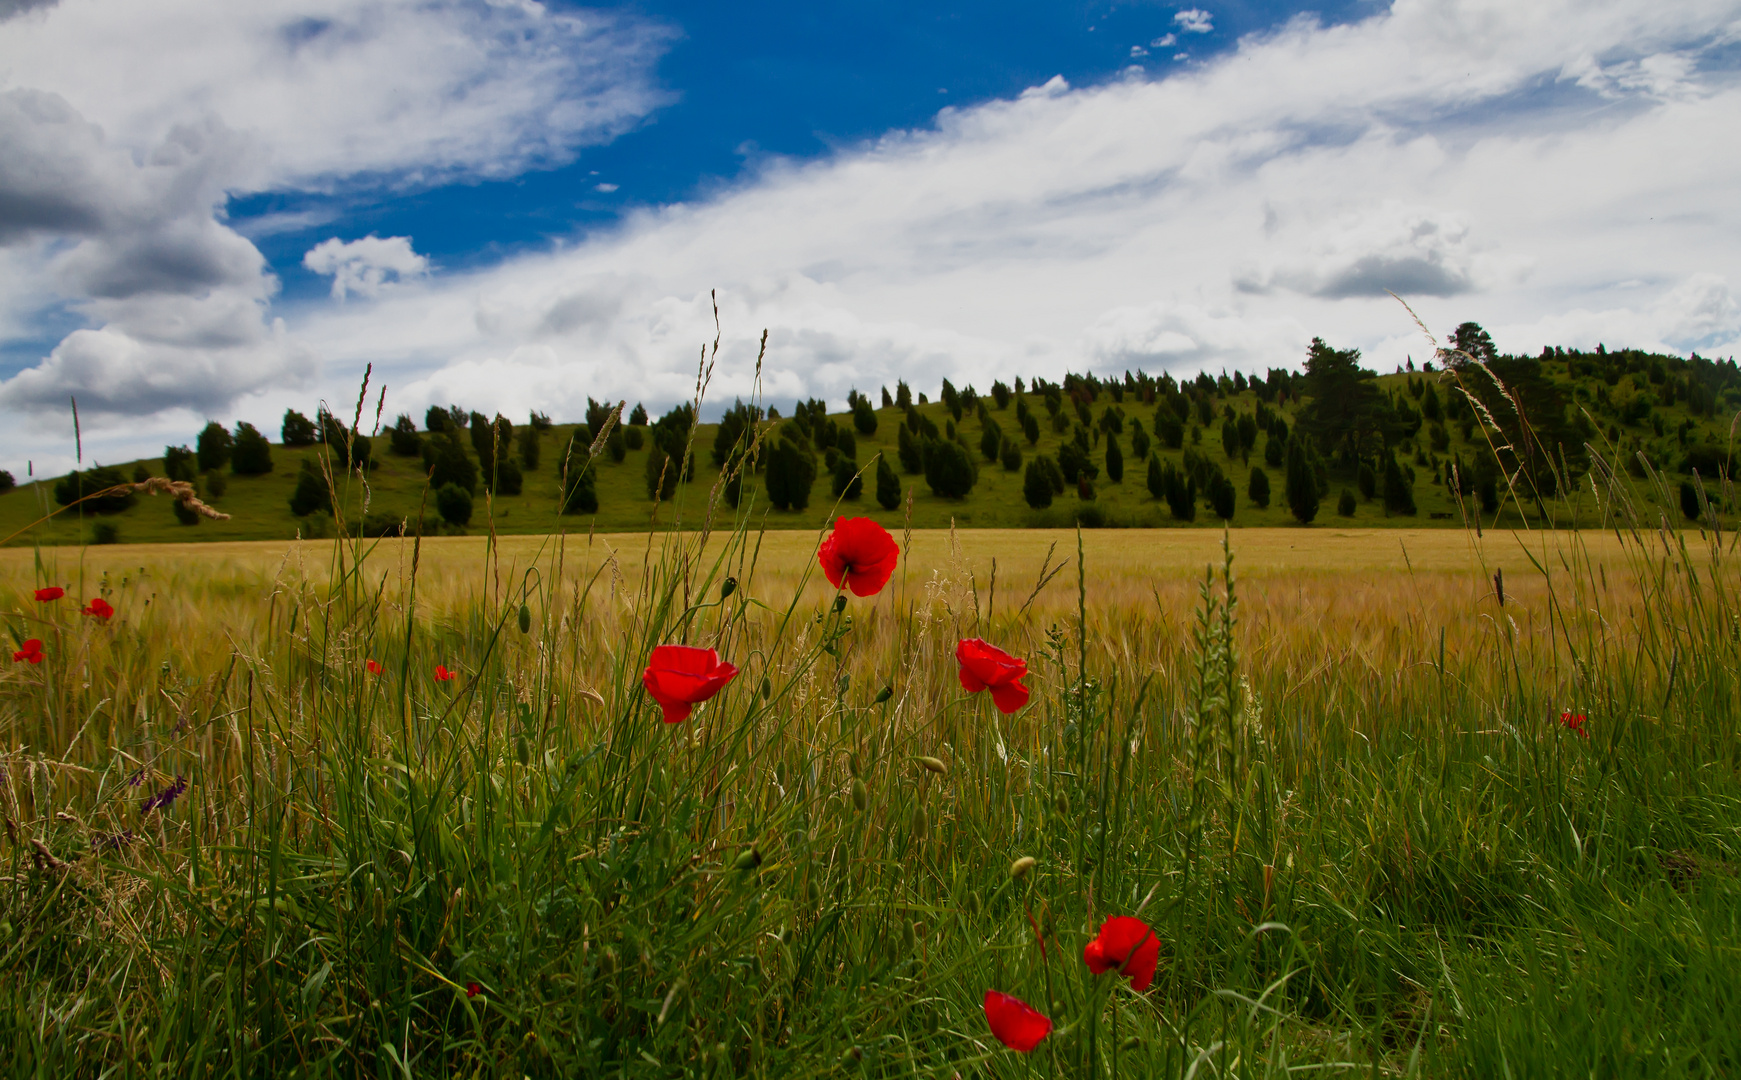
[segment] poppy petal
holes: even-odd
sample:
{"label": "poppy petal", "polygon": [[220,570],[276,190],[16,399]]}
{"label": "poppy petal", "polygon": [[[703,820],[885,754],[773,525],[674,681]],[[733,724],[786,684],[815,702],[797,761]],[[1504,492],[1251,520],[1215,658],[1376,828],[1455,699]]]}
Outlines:
{"label": "poppy petal", "polygon": [[984,1011],[992,1033],[1008,1047],[1021,1053],[1030,1053],[1053,1029],[1052,1021],[1019,999],[993,990],[987,990],[984,999]]}
{"label": "poppy petal", "polygon": [[999,711],[1007,715],[1015,712],[1024,706],[1030,698],[1030,691],[1021,682],[1009,682],[999,685],[994,685],[991,689],[992,700]]}
{"label": "poppy petal", "polygon": [[1095,975],[1109,971],[1120,972],[1130,979],[1133,989],[1141,993],[1151,984],[1158,959],[1159,941],[1153,930],[1140,919],[1126,916],[1113,916],[1103,923],[1097,937],[1084,948],[1084,962]]}

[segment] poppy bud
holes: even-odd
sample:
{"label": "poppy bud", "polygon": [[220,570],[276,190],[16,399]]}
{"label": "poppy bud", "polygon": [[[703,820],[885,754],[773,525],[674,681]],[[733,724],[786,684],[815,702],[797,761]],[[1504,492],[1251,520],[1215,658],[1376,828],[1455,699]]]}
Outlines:
{"label": "poppy bud", "polygon": [[863,1057],[862,1050],[856,1046],[850,1046],[842,1054],[842,1063],[855,1063],[861,1061]]}
{"label": "poppy bud", "polygon": [[727,576],[721,586],[721,600],[725,599],[732,595],[736,590],[738,584],[736,578]]}
{"label": "poppy bud", "polygon": [[839,613],[844,611],[847,602],[844,594],[838,594],[833,603],[833,613]]}
{"label": "poppy bud", "polygon": [[917,937],[914,931],[913,925],[909,923],[904,923],[902,928],[903,934],[903,944],[905,948],[909,953],[917,951],[918,944]]}
{"label": "poppy bud", "polygon": [[942,776],[948,776],[948,767],[943,761],[934,757],[922,756],[916,759],[924,770]]}
{"label": "poppy bud", "polygon": [[384,893],[376,889],[373,895],[373,924],[378,928],[384,926],[386,922],[386,910]]}
{"label": "poppy bud", "polygon": [[734,863],[734,868],[741,871],[753,870],[761,864],[762,858],[757,848],[753,845],[744,849],[736,859]]}
{"label": "poppy bud", "polygon": [[893,695],[892,685],[887,685],[878,692],[873,702],[879,705],[884,703],[891,699]]}
{"label": "poppy bud", "polygon": [[914,808],[912,823],[913,836],[923,839],[928,834],[929,828],[928,816],[924,805],[920,804]]}
{"label": "poppy bud", "polygon": [[1122,1044],[1122,1049],[1128,1051],[1133,1051],[1139,1048],[1142,1044],[1140,1037],[1134,1035],[1125,1039]]}
{"label": "poppy bud", "polygon": [[522,634],[529,633],[531,622],[531,613],[529,607],[523,603],[520,607],[518,614],[518,625]]}
{"label": "poppy bud", "polygon": [[1036,858],[1029,856],[1024,856],[1016,860],[1011,864],[1009,872],[1011,878],[1018,880],[1025,876],[1037,863]]}
{"label": "poppy bud", "polygon": [[852,800],[856,809],[861,812],[866,811],[868,804],[868,791],[862,780],[854,779],[852,786]]}
{"label": "poppy bud", "polygon": [[860,773],[860,764],[858,756],[856,752],[851,752],[848,758],[848,768],[850,776],[857,777]]}
{"label": "poppy bud", "polygon": [[615,974],[618,967],[618,958],[614,947],[606,947],[600,957],[600,971],[607,976]]}
{"label": "poppy bud", "polygon": [[516,736],[516,755],[519,762],[522,767],[526,767],[529,762],[529,748],[528,741],[523,732]]}
{"label": "poppy bud", "polygon": [[820,902],[820,890],[814,878],[809,878],[806,883],[806,898],[808,903],[814,906]]}
{"label": "poppy bud", "polygon": [[764,700],[770,700],[772,691],[770,678],[764,677],[761,687],[761,695]]}

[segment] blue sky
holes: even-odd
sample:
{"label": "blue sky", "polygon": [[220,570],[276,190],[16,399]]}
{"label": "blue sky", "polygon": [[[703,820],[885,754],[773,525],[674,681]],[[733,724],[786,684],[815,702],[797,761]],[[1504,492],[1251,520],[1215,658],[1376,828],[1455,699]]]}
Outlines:
{"label": "blue sky", "polygon": [[[0,0],[0,359],[0,467],[62,469],[70,458],[66,400],[77,395],[89,454],[116,461],[186,441],[208,419],[275,427],[286,408],[352,400],[365,365],[388,387],[387,416],[453,402],[484,411],[578,416],[589,396],[664,408],[695,394],[698,349],[721,333],[709,409],[740,395],[843,401],[849,389],[1140,368],[1178,373],[1297,366],[1312,335],[1360,348],[1381,369],[1430,350],[1394,290],[1440,334],[1473,317],[1510,351],[1602,343],[1729,356],[1741,339],[1741,206],[1735,199],[1741,0],[1365,0],[1331,5],[1203,4],[607,6],[508,0]],[[770,349],[758,383],[754,349],[766,329]]]}
{"label": "blue sky", "polygon": [[1059,74],[1075,86],[1101,82],[1136,66],[1155,75],[1223,52],[1244,33],[1263,30],[1308,10],[1329,21],[1370,12],[1372,3],[1239,3],[1218,5],[1019,3],[854,5],[764,2],[745,9],[720,4],[646,3],[620,9],[670,31],[670,45],[656,65],[656,78],[673,98],[615,141],[586,150],[575,162],[492,182],[467,181],[413,192],[381,186],[342,194],[272,192],[235,199],[228,207],[232,223],[245,234],[256,215],[300,212],[332,217],[316,226],[263,236],[256,242],[282,280],[286,299],[326,293],[331,280],[301,267],[303,253],[333,234],[348,240],[371,234],[416,236],[418,251],[449,269],[472,266],[612,224],[627,210],[700,198],[729,185],[770,157],[813,159],[894,130],[927,126],[940,109],[1014,96]]}

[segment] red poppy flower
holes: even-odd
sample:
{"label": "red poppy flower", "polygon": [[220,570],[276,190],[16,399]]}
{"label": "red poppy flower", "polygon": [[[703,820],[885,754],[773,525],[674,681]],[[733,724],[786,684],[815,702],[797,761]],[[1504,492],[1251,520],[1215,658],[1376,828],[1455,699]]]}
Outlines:
{"label": "red poppy flower", "polygon": [[1142,993],[1151,983],[1158,959],[1159,941],[1154,932],[1140,918],[1116,916],[1107,919],[1101,927],[1097,937],[1088,943],[1083,954],[1086,965],[1096,975],[1109,971],[1120,972],[1129,978],[1133,989]]}
{"label": "red poppy flower", "polygon": [[435,667],[434,675],[435,681],[442,682],[452,681],[457,673],[449,669],[445,665],[439,664]]}
{"label": "red poppy flower", "polygon": [[1029,701],[1030,692],[1021,681],[1027,672],[1027,663],[979,639],[961,639],[955,653],[960,666],[959,677],[962,686],[970,692],[978,692],[989,688],[995,705],[1002,713],[1009,714],[1018,710]]}
{"label": "red poppy flower", "polygon": [[1016,997],[988,989],[984,999],[985,1014],[992,1033],[1009,1048],[1025,1054],[1031,1052],[1053,1029],[1052,1021]]}
{"label": "red poppy flower", "polygon": [[466,997],[471,998],[476,997],[481,991],[481,987],[479,983],[472,981],[465,985]]}
{"label": "red poppy flower", "polygon": [[60,599],[65,595],[65,590],[57,586],[52,586],[35,590],[34,597],[38,602],[48,602]]}
{"label": "red poppy flower", "polygon": [[883,526],[867,517],[838,518],[833,530],[820,546],[819,560],[827,580],[837,588],[849,588],[854,595],[861,597],[873,596],[886,585],[898,563],[899,549],[893,538]]}
{"label": "red poppy flower", "polygon": [[1566,727],[1579,737],[1589,739],[1589,733],[1584,727],[1588,717],[1584,714],[1574,714],[1569,710],[1562,713],[1560,720]]}
{"label": "red poppy flower", "polygon": [[380,675],[383,671],[383,666],[377,661],[373,659],[367,659],[365,665],[366,671],[371,675]]}
{"label": "red poppy flower", "polygon": [[99,597],[91,600],[82,610],[84,614],[106,622],[114,615],[114,609],[107,601]]}
{"label": "red poppy flower", "polygon": [[33,638],[23,642],[21,648],[13,652],[13,661],[18,662],[26,662],[32,664],[40,664],[44,657],[41,640]]}
{"label": "red poppy flower", "polygon": [[710,699],[728,684],[739,671],[734,665],[720,661],[715,650],[681,645],[668,644],[654,647],[643,676],[643,683],[648,693],[661,707],[665,724],[678,723],[688,718],[694,705]]}

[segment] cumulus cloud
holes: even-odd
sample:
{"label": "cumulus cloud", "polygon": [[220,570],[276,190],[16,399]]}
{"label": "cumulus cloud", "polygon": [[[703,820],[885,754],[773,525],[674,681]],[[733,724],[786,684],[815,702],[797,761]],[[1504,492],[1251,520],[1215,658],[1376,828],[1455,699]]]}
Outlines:
{"label": "cumulus cloud", "polygon": [[428,260],[413,250],[409,237],[391,237],[383,239],[371,234],[358,240],[346,242],[335,237],[322,242],[304,254],[303,266],[315,273],[333,278],[332,297],[342,302],[351,293],[374,298],[393,280],[403,281],[423,276],[428,272]]}
{"label": "cumulus cloud", "polygon": [[[894,133],[811,164],[776,162],[711,201],[642,211],[613,234],[436,281],[358,312],[312,312],[299,325],[325,351],[397,366],[404,408],[465,398],[508,412],[611,395],[668,405],[694,393],[696,348],[714,334],[708,289],[719,288],[726,334],[713,400],[749,393],[757,335],[771,329],[762,387],[775,402],[906,380],[922,387],[1084,369],[1257,370],[1298,365],[1313,334],[1360,348],[1383,368],[1422,348],[1412,323],[1386,290],[1404,294],[1441,333],[1469,317],[1493,326],[1507,348],[1548,313],[1561,314],[1566,344],[1608,325],[1678,348],[1732,336],[1724,292],[1699,273],[1741,281],[1741,226],[1729,190],[1737,154],[1726,134],[1741,97],[1720,74],[1691,66],[1692,92],[1574,87],[1570,98],[1539,93],[1584,56],[1608,71],[1657,55],[1699,55],[1741,10],[1734,2],[1670,7],[1632,3],[1491,7],[1472,0],[1413,0],[1349,27],[1296,20],[1186,74],[1074,89],[1058,78],[1009,100],[941,112],[932,129]],[[1590,109],[1610,92],[1622,94],[1623,109]],[[1613,282],[1648,282],[1622,296]]]}
{"label": "cumulus cloud", "polygon": [[1212,16],[1207,10],[1193,8],[1178,11],[1173,18],[1182,32],[1193,33],[1210,33],[1213,29]]}
{"label": "cumulus cloud", "polygon": [[480,5],[456,0],[256,0],[238,4],[212,0],[85,0],[10,23],[0,43],[0,66],[10,84],[58,93],[117,142],[134,149],[153,144],[175,123],[214,114],[232,129],[254,134],[265,149],[248,180],[253,188],[325,184],[364,174],[403,174],[410,183],[463,175],[505,176],[570,157],[582,146],[609,140],[670,98],[652,82],[651,66],[672,38],[670,30],[631,16],[594,11],[557,11],[536,3]]}
{"label": "cumulus cloud", "polygon": [[1741,153],[1730,134],[1741,100],[1722,46],[1741,26],[1737,0],[1554,0],[1499,6],[1483,0],[1402,0],[1348,26],[1298,19],[1180,73],[1076,88],[1057,78],[1008,100],[943,110],[928,129],[895,132],[812,163],[771,160],[706,201],[639,210],[614,231],[382,292],[372,303],[281,309],[298,342],[328,358],[331,395],[367,361],[393,386],[392,410],[455,402],[516,415],[532,407],[572,417],[590,394],[665,407],[694,394],[699,345],[715,335],[709,291],[718,288],[725,335],[710,394],[715,403],[752,392],[759,331],[771,330],[761,388],[775,403],[907,380],[918,388],[1080,369],[1261,370],[1298,364],[1312,335],[1361,349],[1381,369],[1423,350],[1412,322],[1384,290],[1402,292],[1439,333],[1473,317],[1507,349],[1597,342],[1721,352],[1739,338],[1733,283],[1741,282],[1741,218],[1731,188]]}
{"label": "cumulus cloud", "polygon": [[[162,410],[221,412],[243,399],[310,384],[320,371],[319,353],[270,310],[279,285],[253,241],[228,226],[223,208],[235,194],[284,189],[328,190],[349,185],[404,187],[461,178],[502,176],[568,160],[582,147],[613,138],[668,98],[651,82],[651,65],[670,38],[669,30],[635,17],[494,0],[260,0],[242,5],[204,0],[85,0],[66,4],[0,1],[0,221],[0,279],[31,282],[0,302],[0,335],[39,333],[33,310],[77,313],[87,321],[33,366],[0,383],[0,408],[23,414],[78,393],[82,412],[100,427],[106,414],[136,418]],[[308,268],[333,276],[334,296],[375,296],[391,283],[423,276],[429,267],[404,238],[367,238],[348,244],[332,241],[309,252]],[[308,223],[262,221],[255,236]]]}

